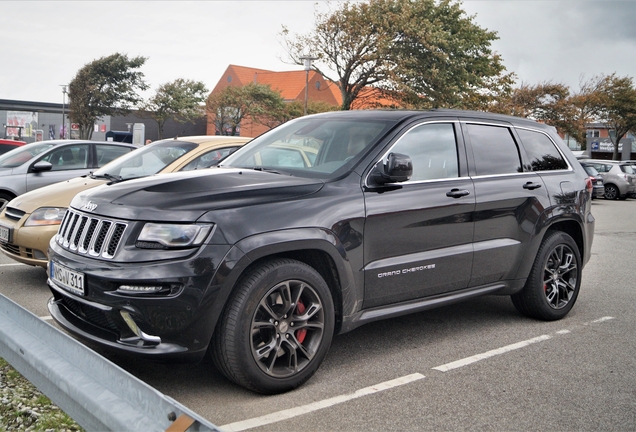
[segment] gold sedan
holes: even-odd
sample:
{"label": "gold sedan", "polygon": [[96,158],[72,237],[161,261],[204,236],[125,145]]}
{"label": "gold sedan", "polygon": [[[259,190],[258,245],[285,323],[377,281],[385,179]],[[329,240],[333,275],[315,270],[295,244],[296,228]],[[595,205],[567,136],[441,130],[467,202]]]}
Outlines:
{"label": "gold sedan", "polygon": [[30,265],[46,267],[48,260],[47,252],[50,239],[56,234],[68,206],[75,195],[80,192],[106,183],[122,181],[154,174],[201,169],[216,165],[220,160],[250,140],[252,138],[221,136],[193,136],[158,141],[140,148],[107,164],[91,174],[37,189],[19,196],[8,203],[0,215],[0,251],[16,261]]}

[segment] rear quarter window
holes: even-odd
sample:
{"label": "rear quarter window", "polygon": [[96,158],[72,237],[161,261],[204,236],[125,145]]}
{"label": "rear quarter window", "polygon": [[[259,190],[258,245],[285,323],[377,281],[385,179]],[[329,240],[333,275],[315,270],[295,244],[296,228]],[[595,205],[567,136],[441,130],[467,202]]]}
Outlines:
{"label": "rear quarter window", "polygon": [[567,169],[568,165],[550,138],[546,135],[540,132],[523,129],[516,129],[529,160],[529,165],[525,166],[527,170],[536,171],[546,171]]}

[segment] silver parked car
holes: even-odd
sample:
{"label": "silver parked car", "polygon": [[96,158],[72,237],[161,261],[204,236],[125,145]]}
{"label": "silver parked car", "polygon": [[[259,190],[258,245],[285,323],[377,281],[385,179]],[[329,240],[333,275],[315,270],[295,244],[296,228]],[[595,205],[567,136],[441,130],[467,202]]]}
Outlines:
{"label": "silver parked car", "polygon": [[581,162],[581,164],[587,173],[592,184],[593,188],[592,199],[595,199],[604,196],[604,186],[603,179],[593,165]]}
{"label": "silver parked car", "polygon": [[131,144],[115,142],[102,142],[83,140],[51,140],[31,143],[20,147],[0,155],[0,210],[5,206],[7,202],[24,193],[44,186],[87,174],[120,156],[138,148]]}
{"label": "silver parked car", "polygon": [[604,195],[605,199],[624,199],[628,197],[636,197],[636,172],[630,163],[617,161],[605,160],[590,160],[580,161],[584,164],[595,168],[603,179],[604,187]]}

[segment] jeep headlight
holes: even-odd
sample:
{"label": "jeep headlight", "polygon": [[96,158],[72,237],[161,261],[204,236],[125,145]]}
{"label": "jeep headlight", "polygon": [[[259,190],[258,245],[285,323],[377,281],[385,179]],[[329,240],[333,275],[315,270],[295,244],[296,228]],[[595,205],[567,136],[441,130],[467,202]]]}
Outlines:
{"label": "jeep headlight", "polygon": [[172,224],[146,223],[142,229],[137,239],[136,245],[138,248],[149,249],[178,248],[194,247],[200,245],[205,239],[209,233],[213,225],[209,224]]}
{"label": "jeep headlight", "polygon": [[27,219],[24,226],[32,226],[55,225],[59,225],[63,218],[67,209],[65,208],[43,207],[34,211]]}

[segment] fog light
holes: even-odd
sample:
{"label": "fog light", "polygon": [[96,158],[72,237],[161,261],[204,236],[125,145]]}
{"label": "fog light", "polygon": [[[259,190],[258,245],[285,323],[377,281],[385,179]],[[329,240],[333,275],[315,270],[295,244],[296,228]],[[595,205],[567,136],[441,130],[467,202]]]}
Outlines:
{"label": "fog light", "polygon": [[118,291],[132,293],[153,293],[161,291],[165,287],[159,286],[145,286],[125,285],[121,285],[118,289]]}

